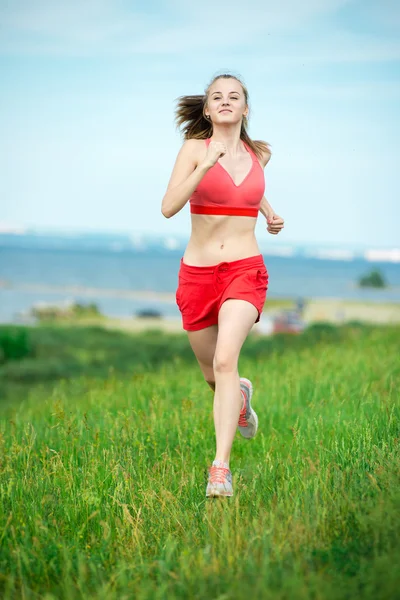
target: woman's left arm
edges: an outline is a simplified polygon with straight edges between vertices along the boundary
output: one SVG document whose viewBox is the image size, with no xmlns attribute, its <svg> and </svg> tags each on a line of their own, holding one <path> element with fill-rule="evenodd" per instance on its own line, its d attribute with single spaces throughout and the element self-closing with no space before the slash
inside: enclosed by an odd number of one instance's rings
<svg viewBox="0 0 400 600">
<path fill-rule="evenodd" d="M 263 215 L 266 219 L 268 224 L 267 227 L 267 231 L 272 234 L 276 234 L 280 232 L 284 227 L 284 219 L 277 215 L 267 200 L 265 196 L 263 196 L 260 206 L 259 210 Z M 271 156 L 270 152 L 264 156 L 263 163 L 265 168 Z"/>
<path fill-rule="evenodd" d="M 275 213 L 275 212 L 264 196 L 263 196 L 259 210 L 263 214 L 267 221 L 267 231 L 272 234 L 278 234 L 284 227 L 284 219 Z"/>
<path fill-rule="evenodd" d="M 274 210 L 268 202 L 265 196 L 263 196 L 260 206 L 259 210 L 267 220 L 275 214 Z"/>
</svg>

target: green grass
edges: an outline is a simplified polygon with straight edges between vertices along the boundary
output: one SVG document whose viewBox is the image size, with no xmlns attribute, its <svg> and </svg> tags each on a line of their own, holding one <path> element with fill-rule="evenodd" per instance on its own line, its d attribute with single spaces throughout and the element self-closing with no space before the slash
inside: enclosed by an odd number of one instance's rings
<svg viewBox="0 0 400 600">
<path fill-rule="evenodd" d="M 242 598 L 291 599 L 393 599 L 399 597 L 400 526 L 399 447 L 399 327 L 316 328 L 306 337 L 279 336 L 273 340 L 248 340 L 240 362 L 240 373 L 252 379 L 255 388 L 254 405 L 260 420 L 259 434 L 251 441 L 236 435 L 231 458 L 235 496 L 221 500 L 205 499 L 207 468 L 214 457 L 214 429 L 212 415 L 212 395 L 188 351 L 187 342 L 158 334 L 158 348 L 164 348 L 163 362 L 137 361 L 119 372 L 110 356 L 123 357 L 130 343 L 133 356 L 140 337 L 118 338 L 124 351 L 104 347 L 115 338 L 92 331 L 78 343 L 77 332 L 66 332 L 83 362 L 67 378 L 27 379 L 20 383 L 19 396 L 10 396 L 2 403 L 0 428 L 0 596 L 6 599 L 146 599 L 195 598 L 230 600 Z M 3 383 L 15 386 L 18 367 L 45 361 L 44 334 L 50 349 L 57 331 L 32 332 L 36 356 L 2 366 Z M 96 369 L 85 376 L 82 364 L 90 367 L 93 350 L 107 357 L 102 365 L 114 366 L 101 377 Z M 58 352 L 73 357 L 67 342 Z M 54 342 L 53 360 L 59 359 Z M 146 348 L 146 336 L 142 336 L 142 348 Z"/>
<path fill-rule="evenodd" d="M 196 364 L 185 334 L 167 334 L 155 329 L 145 333 L 131 334 L 115 330 L 108 330 L 98 326 L 70 326 L 50 324 L 36 327 L 8 326 L 0 326 L 0 401 L 10 395 L 17 396 L 25 392 L 26 386 L 41 383 L 47 383 L 60 379 L 69 379 L 83 375 L 103 379 L 111 373 L 122 375 L 148 371 L 173 360 L 178 357 L 187 363 Z M 302 335 L 280 334 L 269 338 L 250 336 L 246 342 L 243 353 L 248 358 L 266 358 L 272 353 L 283 353 L 289 348 L 298 350 L 313 347 L 323 341 L 339 342 L 355 336 L 366 338 L 374 328 L 370 326 L 357 323 L 340 328 L 328 323 L 317 323 L 308 327 Z M 394 328 L 389 335 L 396 336 L 397 332 Z"/>
</svg>

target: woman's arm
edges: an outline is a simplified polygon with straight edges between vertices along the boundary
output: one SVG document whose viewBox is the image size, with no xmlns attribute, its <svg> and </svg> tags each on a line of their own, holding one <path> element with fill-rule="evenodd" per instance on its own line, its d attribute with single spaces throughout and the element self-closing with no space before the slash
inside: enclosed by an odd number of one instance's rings
<svg viewBox="0 0 400 600">
<path fill-rule="evenodd" d="M 276 234 L 280 232 L 284 227 L 284 219 L 275 213 L 275 212 L 264 196 L 263 196 L 260 207 L 259 211 L 263 214 L 266 219 L 268 224 L 267 227 L 267 231 L 272 234 Z"/>
<path fill-rule="evenodd" d="M 275 214 L 273 209 L 269 203 L 268 202 L 265 196 L 263 196 L 259 210 L 267 220 Z M 263 156 L 261 160 L 262 163 L 264 168 L 268 163 L 271 157 L 271 152 L 267 151 L 263 153 Z"/>
<path fill-rule="evenodd" d="M 264 216 L 267 220 L 272 217 L 275 213 L 275 212 L 264 196 L 263 196 L 259 210 Z"/>
<path fill-rule="evenodd" d="M 280 232 L 284 227 L 284 219 L 276 214 L 274 210 L 267 200 L 265 196 L 263 196 L 260 206 L 259 210 L 263 215 L 266 219 L 268 224 L 267 229 L 268 233 L 276 234 Z M 263 159 L 264 168 L 272 155 L 269 152 L 264 154 Z"/>
<path fill-rule="evenodd" d="M 196 160 L 197 140 L 189 139 L 184 142 L 178 154 L 164 198 L 163 196 L 161 211 L 166 218 L 170 218 L 180 211 L 188 201 L 207 171 L 213 166 L 205 162 L 198 164 Z"/>
</svg>

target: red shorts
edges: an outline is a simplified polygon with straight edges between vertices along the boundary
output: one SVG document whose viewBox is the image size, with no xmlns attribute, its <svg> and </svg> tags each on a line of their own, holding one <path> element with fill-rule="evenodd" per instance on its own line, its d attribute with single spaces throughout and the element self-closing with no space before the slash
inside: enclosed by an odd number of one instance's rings
<svg viewBox="0 0 400 600">
<path fill-rule="evenodd" d="M 178 279 L 179 283 L 176 293 L 176 302 L 182 315 L 183 329 L 187 331 L 197 331 L 218 323 L 218 313 L 223 302 L 228 299 L 240 299 L 248 301 L 256 307 L 258 311 L 256 322 L 258 322 L 265 302 L 269 276 L 261 254 L 231 262 L 224 262 L 211 266 L 190 266 L 181 261 Z"/>
</svg>

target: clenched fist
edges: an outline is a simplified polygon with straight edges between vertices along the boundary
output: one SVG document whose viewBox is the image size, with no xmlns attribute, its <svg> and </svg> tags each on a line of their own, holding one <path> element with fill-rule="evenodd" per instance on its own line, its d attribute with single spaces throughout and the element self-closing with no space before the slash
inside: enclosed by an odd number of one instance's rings
<svg viewBox="0 0 400 600">
<path fill-rule="evenodd" d="M 226 148 L 225 144 L 221 142 L 211 141 L 208 146 L 206 155 L 204 161 L 204 163 L 211 167 L 215 165 L 219 158 L 223 156 L 226 152 Z"/>
<path fill-rule="evenodd" d="M 278 215 L 274 213 L 269 215 L 268 214 L 267 221 L 268 225 L 267 226 L 267 231 L 272 234 L 278 234 L 284 227 L 284 219 L 282 218 Z"/>
</svg>

